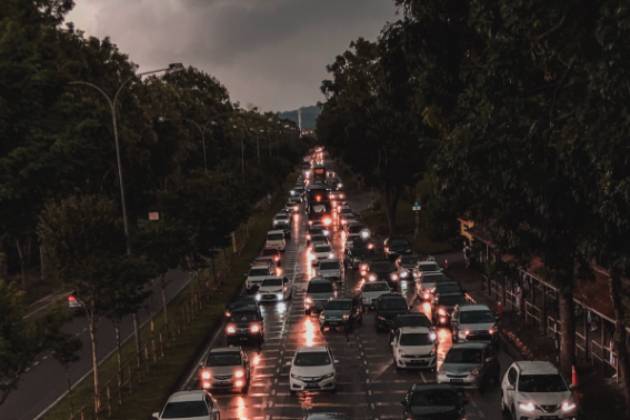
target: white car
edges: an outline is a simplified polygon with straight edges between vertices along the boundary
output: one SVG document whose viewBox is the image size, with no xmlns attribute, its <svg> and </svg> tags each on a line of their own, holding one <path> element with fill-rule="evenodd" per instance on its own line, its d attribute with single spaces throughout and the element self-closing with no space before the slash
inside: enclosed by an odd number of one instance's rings
<svg viewBox="0 0 630 420">
<path fill-rule="evenodd" d="M 327 259 L 331 259 L 336 258 L 332 248 L 329 244 L 316 243 L 313 244 L 311 252 L 312 256 L 312 264 L 317 265 L 319 261 Z"/>
<path fill-rule="evenodd" d="M 362 284 L 361 290 L 361 294 L 362 304 L 369 307 L 373 306 L 374 301 L 384 294 L 388 294 L 392 292 L 392 291 L 387 281 L 375 281 L 371 282 L 366 282 Z"/>
<path fill-rule="evenodd" d="M 342 270 L 340 261 L 336 258 L 328 259 L 320 260 L 317 267 L 317 272 L 318 276 L 328 279 L 336 281 L 340 281 L 342 278 Z"/>
<path fill-rule="evenodd" d="M 431 300 L 435 291 L 437 283 L 442 282 L 452 282 L 452 280 L 450 279 L 441 272 L 430 272 L 423 275 L 415 280 L 416 284 L 416 289 L 418 294 L 421 299 L 426 300 Z"/>
<path fill-rule="evenodd" d="M 570 387 L 554 365 L 546 361 L 519 361 L 513 363 L 506 372 L 501 383 L 501 408 L 504 413 L 509 413 L 512 418 L 520 419 L 577 419 L 578 408 Z"/>
<path fill-rule="evenodd" d="M 436 366 L 437 344 L 435 332 L 426 327 L 401 327 L 396 332 L 391 342 L 392 353 L 394 362 L 397 369 L 435 369 Z"/>
<path fill-rule="evenodd" d="M 426 274 L 439 273 L 443 271 L 442 269 L 433 257 L 431 257 L 424 260 L 418 262 L 413 269 L 413 275 L 416 280 L 420 280 L 422 276 Z"/>
<path fill-rule="evenodd" d="M 272 230 L 268 232 L 266 237 L 265 248 L 274 249 L 284 251 L 286 247 L 286 243 L 285 234 L 283 230 Z"/>
<path fill-rule="evenodd" d="M 290 300 L 292 293 L 292 289 L 290 281 L 287 277 L 267 277 L 262 282 L 258 288 L 255 299 L 260 302 L 272 302 Z"/>
<path fill-rule="evenodd" d="M 153 418 L 159 420 L 168 419 L 191 420 L 220 420 L 220 414 L 218 404 L 210 393 L 204 390 L 194 390 L 190 391 L 182 391 L 174 393 L 170 396 L 161 412 L 156 412 L 152 414 Z"/>
<path fill-rule="evenodd" d="M 255 287 L 259 287 L 263 280 L 271 276 L 275 275 L 275 268 L 273 268 L 268 264 L 258 264 L 252 266 L 246 276 L 246 289 L 251 290 L 255 288 Z"/>
<path fill-rule="evenodd" d="M 497 337 L 497 318 L 487 305 L 481 304 L 465 304 L 455 306 L 451 315 L 451 323 L 453 342 L 475 341 L 482 341 L 496 343 Z"/>
<path fill-rule="evenodd" d="M 334 366 L 336 362 L 329 348 L 325 346 L 317 347 L 301 347 L 297 349 L 291 363 L 289 383 L 291 394 L 297 391 L 312 390 L 325 390 L 336 391 L 336 370 Z"/>
<path fill-rule="evenodd" d="M 274 216 L 273 221 L 272 223 L 274 227 L 279 226 L 291 225 L 290 224 L 291 220 L 290 218 L 290 214 L 286 213 L 282 212 L 284 213 L 279 213 Z M 292 211 L 292 206 L 290 208 Z"/>
</svg>

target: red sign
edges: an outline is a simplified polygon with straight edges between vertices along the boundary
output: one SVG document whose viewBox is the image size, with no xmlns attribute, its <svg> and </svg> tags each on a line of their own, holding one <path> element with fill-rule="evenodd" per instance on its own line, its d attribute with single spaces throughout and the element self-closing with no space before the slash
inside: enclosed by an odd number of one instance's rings
<svg viewBox="0 0 630 420">
<path fill-rule="evenodd" d="M 159 212 L 149 212 L 148 215 L 148 219 L 151 221 L 158 221 L 159 219 Z"/>
</svg>

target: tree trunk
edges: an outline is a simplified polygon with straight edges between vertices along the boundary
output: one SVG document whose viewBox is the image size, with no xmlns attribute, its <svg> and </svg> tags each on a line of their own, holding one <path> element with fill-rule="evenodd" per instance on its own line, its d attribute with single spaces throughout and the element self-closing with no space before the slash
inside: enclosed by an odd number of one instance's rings
<svg viewBox="0 0 630 420">
<path fill-rule="evenodd" d="M 611 269 L 610 276 L 609 289 L 615 317 L 614 346 L 617 353 L 618 369 L 617 375 L 623 386 L 624 393 L 624 397 L 626 401 L 626 418 L 630 418 L 630 366 L 628 358 L 628 351 L 626 343 L 627 335 L 625 321 L 625 308 L 622 299 L 623 293 L 621 275 L 618 269 Z"/>
<path fill-rule="evenodd" d="M 165 288 L 166 288 L 165 278 L 165 274 L 161 274 L 159 278 L 160 286 L 161 299 L 162 303 L 163 313 L 164 322 L 167 329 L 168 331 L 168 308 Z"/>
<path fill-rule="evenodd" d="M 42 282 L 46 282 L 48 278 L 47 274 L 46 259 L 44 248 L 42 244 L 40 243 L 39 247 L 40 265 L 40 279 Z"/>
<path fill-rule="evenodd" d="M 16 238 L 15 241 L 16 248 L 19 260 L 21 277 L 22 288 L 25 292 L 27 288 L 27 282 L 25 268 L 25 264 L 24 253 L 23 251 L 21 242 L 19 238 Z"/>
<path fill-rule="evenodd" d="M 571 370 L 575 363 L 575 317 L 573 295 L 573 289 L 572 285 L 566 285 L 559 290 L 559 316 L 561 325 L 560 338 L 560 370 L 568 379 L 571 375 Z"/>
<path fill-rule="evenodd" d="M 399 188 L 393 188 L 389 186 L 386 186 L 384 192 L 384 203 L 386 216 L 388 224 L 388 228 L 390 236 L 394 234 L 396 229 L 396 218 L 397 208 L 400 196 Z"/>
<path fill-rule="evenodd" d="M 93 394 L 94 414 L 94 418 L 98 419 L 101 404 L 100 401 L 99 378 L 98 366 L 97 351 L 96 324 L 93 311 L 92 313 L 88 313 L 88 325 L 91 348 L 91 356 L 93 379 Z"/>
<path fill-rule="evenodd" d="M 142 355 L 140 337 L 139 332 L 138 319 L 137 312 L 132 314 L 132 322 L 134 331 L 134 335 L 136 351 L 137 367 L 140 369 L 143 365 L 143 359 Z"/>
<path fill-rule="evenodd" d="M 114 323 L 114 328 L 116 345 L 117 353 L 116 358 L 117 356 L 117 378 L 119 389 L 123 382 L 122 373 L 122 360 L 121 347 L 120 324 L 120 320 L 115 320 Z"/>
</svg>

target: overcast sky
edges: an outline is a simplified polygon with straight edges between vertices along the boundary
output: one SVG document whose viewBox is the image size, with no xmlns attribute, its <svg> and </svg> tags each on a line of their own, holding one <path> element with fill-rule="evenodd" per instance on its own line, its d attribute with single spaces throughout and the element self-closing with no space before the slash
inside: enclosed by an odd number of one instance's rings
<svg viewBox="0 0 630 420">
<path fill-rule="evenodd" d="M 323 99 L 319 89 L 321 81 L 328 76 L 324 67 L 333 61 L 335 56 L 344 51 L 352 40 L 361 36 L 374 40 L 386 21 L 396 20 L 394 0 L 76 0 L 76 6 L 67 19 L 90 35 L 101 37 L 108 36 L 143 69 L 158 68 L 169 62 L 182 62 L 193 65 L 216 77 L 228 88 L 233 101 L 240 101 L 243 106 L 253 104 L 265 110 L 283 111 L 314 103 Z"/>
</svg>

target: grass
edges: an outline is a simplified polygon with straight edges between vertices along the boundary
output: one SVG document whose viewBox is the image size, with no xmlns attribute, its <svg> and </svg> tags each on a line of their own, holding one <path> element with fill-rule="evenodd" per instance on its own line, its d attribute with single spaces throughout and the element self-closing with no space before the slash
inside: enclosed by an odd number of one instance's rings
<svg viewBox="0 0 630 420">
<path fill-rule="evenodd" d="M 406 200 L 401 200 L 398 206 L 396 216 L 396 231 L 403 236 L 408 238 L 413 243 L 414 252 L 421 255 L 426 254 L 430 255 L 443 253 L 453 250 L 450 242 L 433 240 L 430 236 L 427 227 L 429 222 L 424 213 L 420 213 L 419 225 L 420 227 L 418 236 L 414 240 L 413 235 L 415 224 L 415 217 L 411 209 L 412 203 Z M 372 209 L 368 209 L 361 213 L 361 217 L 365 224 L 369 226 L 377 235 L 388 236 L 389 234 L 387 220 L 383 206 L 382 205 Z"/>
<path fill-rule="evenodd" d="M 276 194 L 270 207 L 253 215 L 249 222 L 249 239 L 240 253 L 232 256 L 225 281 L 220 292 L 212 296 L 212 303 L 208 306 L 203 307 L 203 315 L 197 316 L 189 322 L 180 336 L 165 349 L 165 356 L 152 365 L 144 375 L 140 384 L 134 383 L 133 392 L 125 391 L 125 398 L 122 405 L 118 406 L 112 401 L 112 418 L 129 420 L 136 419 L 147 419 L 152 412 L 158 411 L 163 403 L 181 380 L 181 375 L 189 371 L 192 364 L 220 321 L 226 304 L 241 289 L 243 281 L 242 273 L 246 271 L 251 261 L 259 252 L 274 213 L 284 202 L 285 192 L 295 176 L 290 176 L 281 190 Z M 66 396 L 46 414 L 45 419 L 68 420 L 71 412 L 77 412 L 78 407 L 87 406 L 86 413 L 89 419 L 92 405 L 92 375 L 88 376 L 76 386 L 71 394 Z M 101 363 L 99 370 L 103 396 L 105 393 L 105 384 L 109 381 L 116 383 L 117 362 L 116 355 L 112 355 Z M 177 322 L 185 322 L 174 317 L 188 303 L 189 287 L 169 303 L 169 327 L 172 331 Z M 135 346 L 133 340 L 128 340 L 122 347 L 122 361 L 135 362 Z M 151 339 L 149 324 L 140 330 L 143 343 Z M 155 318 L 155 332 L 164 327 L 163 317 L 159 315 Z M 113 401 L 117 397 L 112 395 Z"/>
</svg>

